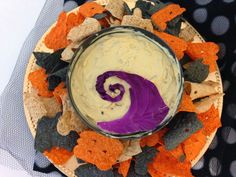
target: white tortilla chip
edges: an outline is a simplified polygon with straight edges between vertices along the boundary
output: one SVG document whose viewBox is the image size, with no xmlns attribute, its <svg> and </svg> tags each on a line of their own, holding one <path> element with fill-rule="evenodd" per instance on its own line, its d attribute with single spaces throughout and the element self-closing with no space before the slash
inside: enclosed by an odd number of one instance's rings
<svg viewBox="0 0 236 177">
<path fill-rule="evenodd" d="M 67 46 L 64 50 L 61 55 L 61 60 L 65 61 L 66 62 L 70 62 L 74 54 L 74 50 L 76 50 L 79 46 L 80 45 L 76 42 L 73 42 Z"/>
<path fill-rule="evenodd" d="M 105 7 L 105 9 L 109 11 L 112 15 L 113 16 L 121 20 L 123 18 L 124 14 L 124 1 L 122 0 L 109 0 L 109 1 Z"/>
<path fill-rule="evenodd" d="M 82 24 L 78 26 L 72 28 L 68 34 L 67 37 L 67 39 L 72 41 L 75 42 L 79 42 L 85 38 L 101 30 L 101 26 L 98 20 L 97 20 L 93 18 L 86 18 Z"/>
<path fill-rule="evenodd" d="M 75 131 L 80 132 L 88 128 L 82 123 L 82 122 L 80 118 L 74 110 L 71 104 L 70 105 L 70 101 L 67 94 L 60 99 L 62 99 L 63 109 L 63 113 L 61 117 L 59 119 L 57 126 L 57 130 L 61 135 L 65 136 L 69 134 L 71 130 L 72 131 Z"/>
<path fill-rule="evenodd" d="M 222 94 L 218 94 L 212 95 L 208 97 L 204 98 L 199 101 L 195 103 L 194 104 L 196 108 L 196 112 L 198 113 L 202 113 L 205 112 L 210 109 L 211 106 L 220 98 L 224 96 L 224 94 L 220 93 Z"/>
<path fill-rule="evenodd" d="M 123 152 L 120 157 L 119 157 L 117 161 L 120 162 L 122 162 L 132 158 L 134 156 L 140 153 L 141 151 L 142 153 L 142 150 L 140 146 L 140 140 L 138 139 L 136 140 L 123 140 L 122 142 L 124 146 L 124 148 Z"/>
<path fill-rule="evenodd" d="M 125 15 L 122 20 L 121 25 L 127 26 L 125 25 L 129 26 L 133 26 L 141 28 L 151 32 L 153 32 L 153 27 L 152 23 L 150 19 L 143 19 L 142 17 L 142 13 L 140 9 L 138 8 L 136 8 L 133 15 Z"/>
<path fill-rule="evenodd" d="M 61 106 L 56 100 L 54 97 L 50 98 L 41 97 L 36 94 L 34 92 L 30 93 L 25 93 L 24 100 L 26 106 L 33 121 L 37 122 L 37 120 L 44 116 L 53 117 L 57 114 L 55 113 L 61 112 Z"/>
<path fill-rule="evenodd" d="M 219 85 L 219 83 L 212 81 L 205 81 L 201 83 L 195 83 L 186 81 L 184 84 L 184 88 L 187 94 L 190 95 L 191 99 L 193 100 L 216 94 L 218 93 L 217 89 Z"/>
</svg>

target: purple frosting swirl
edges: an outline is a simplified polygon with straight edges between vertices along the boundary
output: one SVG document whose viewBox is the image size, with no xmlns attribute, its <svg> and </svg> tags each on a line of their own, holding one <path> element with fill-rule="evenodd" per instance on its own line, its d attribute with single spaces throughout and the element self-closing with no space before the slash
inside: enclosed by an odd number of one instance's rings
<svg viewBox="0 0 236 177">
<path fill-rule="evenodd" d="M 150 81 L 138 75 L 120 71 L 107 71 L 97 77 L 96 89 L 102 99 L 112 102 L 117 102 L 121 100 L 125 92 L 124 86 L 118 83 L 109 86 L 109 90 L 112 92 L 119 90 L 119 94 L 114 98 L 107 94 L 106 90 L 104 88 L 104 84 L 106 80 L 110 77 L 115 76 L 125 81 L 130 85 L 130 90 L 129 88 L 130 94 L 131 104 L 127 113 L 122 117 L 115 120 L 104 122 L 97 122 L 97 125 L 104 130 L 115 133 L 124 134 L 133 133 L 143 131 L 147 131 L 155 129 L 158 124 L 165 118 L 168 113 L 169 109 L 167 105 L 164 102 L 158 90 L 154 84 Z"/>
</svg>

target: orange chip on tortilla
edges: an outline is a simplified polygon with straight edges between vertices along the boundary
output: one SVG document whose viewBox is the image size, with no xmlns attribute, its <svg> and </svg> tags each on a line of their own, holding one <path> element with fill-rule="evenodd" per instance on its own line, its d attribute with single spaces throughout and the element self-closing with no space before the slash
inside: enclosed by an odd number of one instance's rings
<svg viewBox="0 0 236 177">
<path fill-rule="evenodd" d="M 161 172 L 172 176 L 185 177 L 193 177 L 191 173 L 191 166 L 190 162 L 187 161 L 181 162 L 174 157 L 171 153 L 164 148 L 164 146 L 160 146 L 158 149 L 159 152 L 153 160 L 152 164 L 154 169 Z"/>
<path fill-rule="evenodd" d="M 52 97 L 53 95 L 53 93 L 52 92 L 48 90 L 48 86 L 47 75 L 45 69 L 41 68 L 42 69 L 39 69 L 30 73 L 28 76 L 28 79 L 31 83 L 33 87 L 34 88 L 38 91 L 38 95 L 44 97 Z"/>
<path fill-rule="evenodd" d="M 188 43 L 188 46 L 186 52 L 192 60 L 203 59 L 203 63 L 209 65 L 210 67 L 209 69 L 211 73 L 212 72 L 216 70 L 216 61 L 218 58 L 217 54 L 219 51 L 219 46 L 216 44 L 212 42 L 205 42 L 203 43 Z"/>
<path fill-rule="evenodd" d="M 191 161 L 195 159 L 199 154 L 204 146 L 205 146 L 206 142 L 206 135 L 204 134 L 202 129 L 200 129 L 200 130 L 193 134 L 181 144 L 183 144 L 183 149 L 186 156 L 186 160 Z"/>
<path fill-rule="evenodd" d="M 100 170 L 107 170 L 112 168 L 112 165 L 114 165 L 119 157 L 123 151 L 123 145 L 119 140 L 110 138 L 97 133 L 93 131 L 82 131 L 84 132 L 80 133 L 80 137 L 77 141 L 78 144 L 75 146 L 73 151 L 75 156 L 79 158 L 80 159 L 93 164 L 97 166 Z"/>
<path fill-rule="evenodd" d="M 130 167 L 131 161 L 131 159 L 124 161 L 120 163 L 120 165 L 118 169 L 118 173 L 122 175 L 123 177 L 127 177 L 128 172 Z"/>
<path fill-rule="evenodd" d="M 159 32 L 155 30 L 154 29 L 154 34 L 161 38 L 162 40 L 166 42 L 173 51 L 174 52 L 176 56 L 179 60 L 183 58 L 184 54 L 184 53 L 187 49 L 187 42 L 182 39 L 179 38 L 170 34 L 163 32 Z"/>
<path fill-rule="evenodd" d="M 142 147 L 147 146 L 154 146 L 158 144 L 162 145 L 164 144 L 162 138 L 164 134 L 168 131 L 168 127 L 167 129 L 166 127 L 158 131 L 151 135 L 145 137 L 141 139 L 140 144 Z"/>
<path fill-rule="evenodd" d="M 97 14 L 103 13 L 105 10 L 105 8 L 97 3 L 95 2 L 88 2 L 84 3 L 84 4 L 80 6 L 79 11 L 84 17 L 92 17 Z"/>
<path fill-rule="evenodd" d="M 63 148 L 55 147 L 53 147 L 50 151 L 46 150 L 45 150 L 43 154 L 48 157 L 51 161 L 53 161 L 54 164 L 58 165 L 62 165 L 64 164 L 72 157 L 73 153 Z"/>
<path fill-rule="evenodd" d="M 205 112 L 201 113 L 198 114 L 198 117 L 201 122 L 202 122 L 204 131 L 207 136 L 211 135 L 217 128 L 221 127 L 221 123 L 219 115 L 219 110 L 215 108 L 214 103 L 209 110 Z"/>
<path fill-rule="evenodd" d="M 151 16 L 152 21 L 159 29 L 159 30 L 163 31 L 165 30 L 167 26 L 167 22 L 171 21 L 171 20 L 180 15 L 186 10 L 185 8 L 181 8 L 178 4 L 170 4 L 155 13 Z"/>
<path fill-rule="evenodd" d="M 195 112 L 196 110 L 195 106 L 194 105 L 190 96 L 189 94 L 188 96 L 184 90 L 183 94 L 182 99 L 178 108 L 178 112 L 184 111 L 187 112 Z"/>
<path fill-rule="evenodd" d="M 66 83 L 62 82 L 54 89 L 53 94 L 56 99 L 59 103 L 62 103 L 61 97 L 66 94 L 67 94 L 67 90 L 65 86 L 65 84 Z"/>
</svg>

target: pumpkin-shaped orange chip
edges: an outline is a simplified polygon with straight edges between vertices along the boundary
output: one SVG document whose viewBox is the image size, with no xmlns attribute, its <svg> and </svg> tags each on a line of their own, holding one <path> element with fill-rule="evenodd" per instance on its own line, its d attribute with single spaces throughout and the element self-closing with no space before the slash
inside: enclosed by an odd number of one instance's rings
<svg viewBox="0 0 236 177">
<path fill-rule="evenodd" d="M 123 151 L 123 145 L 119 140 L 106 137 L 93 131 L 82 131 L 84 132 L 80 133 L 80 137 L 77 141 L 78 144 L 75 147 L 73 151 L 74 151 L 75 156 L 79 158 L 80 159 L 93 164 L 97 166 L 100 170 L 107 170 L 111 168 L 116 162 L 118 158 L 121 154 Z"/>
<path fill-rule="evenodd" d="M 73 154 L 73 153 L 63 148 L 55 147 L 53 147 L 50 151 L 46 150 L 43 154 L 48 157 L 51 161 L 53 161 L 54 164 L 59 165 L 65 164 L 71 157 Z"/>
</svg>

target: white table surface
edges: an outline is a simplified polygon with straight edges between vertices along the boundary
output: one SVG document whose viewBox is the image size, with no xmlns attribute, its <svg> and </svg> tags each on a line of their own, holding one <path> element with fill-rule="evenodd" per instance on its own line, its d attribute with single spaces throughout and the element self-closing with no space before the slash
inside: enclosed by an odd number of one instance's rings
<svg viewBox="0 0 236 177">
<path fill-rule="evenodd" d="M 46 0 L 5 0 L 0 2 L 0 40 L 1 38 L 0 46 L 0 50 L 1 54 L 0 59 L 0 77 L 1 75 L 0 84 L 0 95 L 7 83 L 10 77 L 12 72 L 22 45 L 27 36 L 33 27 L 42 8 Z M 0 176 L 9 177 L 16 177 L 14 176 L 23 177 L 30 177 L 27 173 L 21 170 L 17 170 L 6 167 L 0 164 Z M 5 153 L 0 152 L 0 159 Z"/>
</svg>

